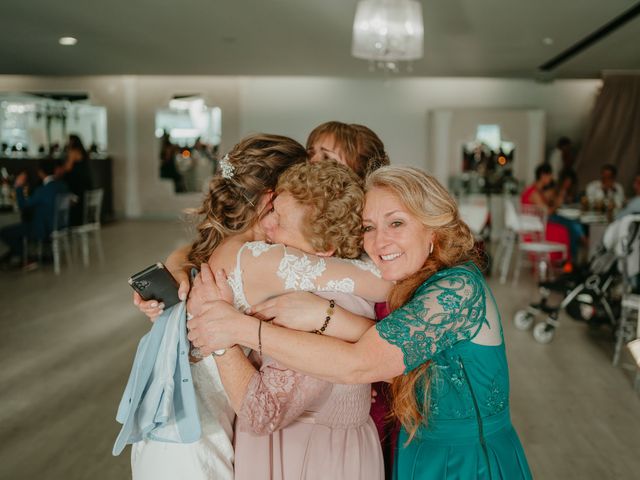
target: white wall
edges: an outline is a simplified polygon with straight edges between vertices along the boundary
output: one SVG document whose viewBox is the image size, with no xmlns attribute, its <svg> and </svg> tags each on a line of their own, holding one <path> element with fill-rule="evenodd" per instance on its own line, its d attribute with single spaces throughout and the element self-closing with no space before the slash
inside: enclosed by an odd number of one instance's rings
<svg viewBox="0 0 640 480">
<path fill-rule="evenodd" d="M 198 93 L 204 95 L 208 105 L 221 106 L 223 122 L 223 152 L 246 133 L 262 131 L 289 135 L 304 143 L 307 134 L 316 125 L 329 119 L 366 124 L 379 134 L 385 144 L 393 162 L 428 167 L 428 111 L 436 109 L 487 108 L 500 109 L 532 108 L 546 112 L 546 136 L 548 146 L 561 134 L 580 140 L 600 83 L 596 80 L 567 80 L 544 84 L 525 80 L 437 78 L 357 79 L 306 77 L 176 77 L 154 76 L 46 77 L 0 76 L 0 91 L 87 91 L 94 103 L 106 106 L 108 110 L 109 149 L 114 158 L 114 184 L 117 213 L 130 217 L 174 216 L 183 208 L 198 203 L 198 194 L 174 195 L 170 182 L 158 180 L 158 143 L 154 136 L 154 116 L 157 109 L 165 106 L 173 94 Z M 437 163 L 446 159 L 432 159 Z"/>
<path fill-rule="evenodd" d="M 601 81 L 597 80 L 568 80 L 545 84 L 524 80 L 438 78 L 398 79 L 384 80 L 370 79 L 305 78 L 287 77 L 253 77 L 240 79 L 240 130 L 244 133 L 264 129 L 287 134 L 302 141 L 315 125 L 331 119 L 365 124 L 377 132 L 384 142 L 393 162 L 425 167 L 429 150 L 427 133 L 428 111 L 438 109 L 540 109 L 546 113 L 548 147 L 561 135 L 567 135 L 579 142 Z"/>
<path fill-rule="evenodd" d="M 501 131 L 502 139 L 514 143 L 515 149 L 513 176 L 528 183 L 533 182 L 535 167 L 545 161 L 545 112 L 540 109 L 440 109 L 430 111 L 429 121 L 429 147 L 426 168 L 446 186 L 450 177 L 462 173 L 462 162 L 461 153 L 464 145 L 476 140 L 477 126 L 481 124 L 499 125 Z"/>
</svg>

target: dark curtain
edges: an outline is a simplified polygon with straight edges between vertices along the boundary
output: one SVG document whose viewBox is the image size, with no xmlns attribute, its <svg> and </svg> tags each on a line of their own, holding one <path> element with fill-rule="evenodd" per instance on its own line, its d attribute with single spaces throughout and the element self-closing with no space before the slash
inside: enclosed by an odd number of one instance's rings
<svg viewBox="0 0 640 480">
<path fill-rule="evenodd" d="M 588 182 L 599 178 L 600 168 L 605 164 L 613 164 L 618 168 L 617 180 L 625 188 L 625 193 L 629 195 L 635 175 L 640 173 L 640 75 L 610 75 L 606 76 L 589 121 L 582 147 L 576 162 L 576 168 L 581 186 L 584 187 Z"/>
</svg>

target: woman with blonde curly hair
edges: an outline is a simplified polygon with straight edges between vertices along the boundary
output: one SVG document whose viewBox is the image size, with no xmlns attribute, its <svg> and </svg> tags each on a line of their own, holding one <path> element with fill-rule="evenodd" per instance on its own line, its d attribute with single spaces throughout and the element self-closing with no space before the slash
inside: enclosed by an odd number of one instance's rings
<svg viewBox="0 0 640 480">
<path fill-rule="evenodd" d="M 282 174 L 276 187 L 273 206 L 266 219 L 274 223 L 275 244 L 253 241 L 236 248 L 235 266 L 220 260 L 234 257 L 224 245 L 213 254 L 209 262 L 230 272 L 228 280 L 236 307 L 245 310 L 254 304 L 289 291 L 312 291 L 324 298 L 325 309 L 330 311 L 339 306 L 365 319 L 335 325 L 330 322 L 332 313 L 317 319 L 317 333 L 336 336 L 351 341 L 357 340 L 373 323 L 373 305 L 364 300 L 383 301 L 391 285 L 377 276 L 372 263 L 359 260 L 362 254 L 362 210 L 364 194 L 359 178 L 348 168 L 333 161 L 295 165 Z M 369 414 L 370 400 L 370 384 L 342 385 L 317 379 L 287 368 L 261 352 L 258 344 L 249 360 L 238 346 L 215 358 L 224 387 L 237 416 L 235 431 L 235 480 L 332 478 L 347 480 L 384 479 L 383 457 L 376 428 Z M 196 300 L 188 302 L 189 312 L 198 313 L 213 289 L 199 281 L 189 294 Z"/>
<path fill-rule="evenodd" d="M 402 167 L 385 167 L 368 176 L 363 218 L 364 248 L 381 272 L 384 279 L 394 281 L 395 285 L 389 297 L 392 313 L 366 332 L 357 342 L 353 343 L 269 325 L 260 326 L 257 319 L 244 315 L 220 300 L 207 304 L 200 315 L 189 322 L 189 339 L 205 353 L 213 349 L 238 344 L 254 348 L 259 345 L 263 352 L 292 368 L 331 382 L 358 383 L 393 378 L 393 412 L 402 425 L 395 465 L 395 479 L 530 479 L 531 475 L 524 452 L 510 420 L 508 368 L 500 317 L 495 301 L 474 261 L 473 236 L 459 215 L 455 201 L 435 178 L 417 169 Z"/>
</svg>

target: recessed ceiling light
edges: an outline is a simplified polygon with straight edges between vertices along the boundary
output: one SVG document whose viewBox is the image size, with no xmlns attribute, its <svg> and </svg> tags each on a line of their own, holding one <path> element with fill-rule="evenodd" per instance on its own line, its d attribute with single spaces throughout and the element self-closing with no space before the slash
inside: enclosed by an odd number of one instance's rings
<svg viewBox="0 0 640 480">
<path fill-rule="evenodd" d="M 549 37 L 546 37 L 542 39 L 542 42 L 543 44 L 548 46 L 553 45 L 554 41 L 553 38 Z"/>
<path fill-rule="evenodd" d="M 61 37 L 59 40 L 59 44 L 65 46 L 72 46 L 77 44 L 77 39 L 73 37 Z"/>
</svg>

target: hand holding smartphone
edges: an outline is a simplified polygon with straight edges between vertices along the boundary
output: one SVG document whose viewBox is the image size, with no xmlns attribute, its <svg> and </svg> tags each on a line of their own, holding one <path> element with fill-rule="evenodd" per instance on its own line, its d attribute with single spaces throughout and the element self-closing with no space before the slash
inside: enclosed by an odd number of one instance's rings
<svg viewBox="0 0 640 480">
<path fill-rule="evenodd" d="M 144 301 L 153 300 L 164 303 L 166 309 L 180 302 L 178 291 L 179 285 L 172 275 L 162 263 L 158 262 L 131 276 L 128 281 L 131 286 L 141 297 Z"/>
</svg>

